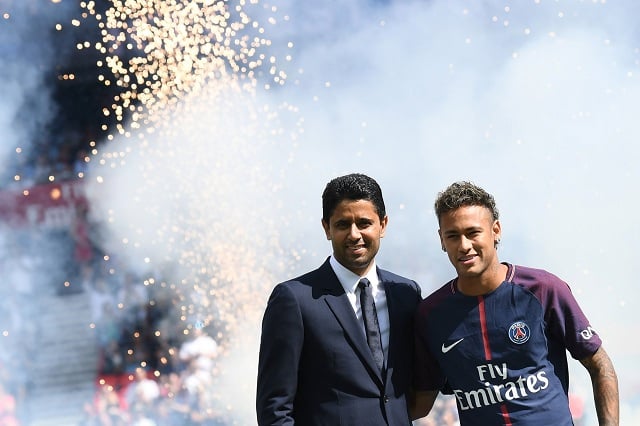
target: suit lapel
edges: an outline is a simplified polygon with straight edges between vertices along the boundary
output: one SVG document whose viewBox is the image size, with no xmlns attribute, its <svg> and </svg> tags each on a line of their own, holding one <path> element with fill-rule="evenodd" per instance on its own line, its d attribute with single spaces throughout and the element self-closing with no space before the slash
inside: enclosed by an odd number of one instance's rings
<svg viewBox="0 0 640 426">
<path fill-rule="evenodd" d="M 378 269 L 378 274 L 383 284 L 385 290 L 389 320 L 389 343 L 387 355 L 385 372 L 387 380 L 392 375 L 394 366 L 393 358 L 395 354 L 394 347 L 394 338 L 398 333 L 393 330 L 396 325 L 396 321 L 394 319 L 393 311 L 395 302 L 394 297 L 394 293 L 392 290 L 393 283 L 384 279 L 384 273 L 381 273 Z"/>
<path fill-rule="evenodd" d="M 346 337 L 350 342 L 363 361 L 375 375 L 379 385 L 382 385 L 382 376 L 374 360 L 368 345 L 361 326 L 356 317 L 350 302 L 342 286 L 327 261 L 323 266 L 328 268 L 328 274 L 325 283 L 325 291 L 324 299 L 330 309 L 345 332 Z"/>
</svg>

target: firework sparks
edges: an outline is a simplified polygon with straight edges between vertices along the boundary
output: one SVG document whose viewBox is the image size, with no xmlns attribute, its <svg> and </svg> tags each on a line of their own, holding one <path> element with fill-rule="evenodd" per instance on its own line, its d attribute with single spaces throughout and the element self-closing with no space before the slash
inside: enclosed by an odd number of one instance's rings
<svg viewBox="0 0 640 426">
<path fill-rule="evenodd" d="M 100 14 L 94 2 L 82 2 L 82 19 L 96 23 L 102 41 L 94 44 L 101 57 L 97 64 L 102 71 L 98 79 L 105 85 L 118 88 L 118 93 L 102 113 L 116 124 L 104 125 L 105 139 L 113 142 L 92 152 L 93 192 L 98 194 L 93 204 L 113 230 L 115 243 L 110 250 L 127 252 L 155 273 L 160 269 L 165 276 L 161 279 L 149 278 L 146 283 L 174 293 L 175 321 L 181 323 L 183 334 L 189 334 L 195 321 L 215 326 L 218 341 L 230 345 L 240 322 L 261 313 L 264 289 L 273 285 L 273 264 L 282 267 L 278 239 L 264 222 L 272 201 L 274 183 L 271 166 L 261 162 L 260 151 L 286 133 L 278 125 L 278 108 L 295 113 L 293 106 L 276 107 L 257 104 L 256 95 L 261 91 L 285 84 L 288 75 L 280 66 L 268 36 L 269 28 L 289 18 L 275 16 L 279 9 L 254 1 L 112 1 L 110 8 Z M 80 50 L 88 47 L 86 42 L 77 44 Z M 284 62 L 291 61 L 291 55 L 286 53 Z M 265 26 L 254 16 L 264 18 Z"/>
<path fill-rule="evenodd" d="M 105 59 L 97 64 L 108 71 L 99 78 L 107 85 L 114 84 L 123 90 L 112 105 L 105 109 L 105 115 L 115 114 L 118 122 L 118 133 L 126 133 L 125 120 L 130 119 L 130 128 L 149 128 L 157 125 L 169 108 L 188 96 L 201 95 L 205 92 L 235 86 L 240 90 L 253 92 L 260 78 L 267 76 L 271 79 L 264 82 L 266 89 L 272 84 L 285 85 L 287 72 L 278 68 L 276 56 L 267 53 L 271 42 L 267 37 L 268 28 L 250 15 L 250 10 L 276 13 L 278 8 L 261 5 L 256 1 L 238 3 L 206 0 L 192 1 L 112 1 L 112 6 L 103 15 L 95 11 L 95 2 L 83 2 L 83 17 L 94 17 L 101 32 L 102 41 L 95 46 Z M 275 16 L 266 16 L 267 25 L 273 26 L 279 21 Z"/>
</svg>

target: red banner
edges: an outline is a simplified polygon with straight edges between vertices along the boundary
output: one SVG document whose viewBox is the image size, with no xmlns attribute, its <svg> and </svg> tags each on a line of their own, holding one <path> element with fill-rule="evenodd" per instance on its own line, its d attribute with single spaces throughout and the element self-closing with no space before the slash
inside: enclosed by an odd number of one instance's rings
<svg viewBox="0 0 640 426">
<path fill-rule="evenodd" d="M 0 191 L 0 220 L 3 224 L 13 227 L 33 227 L 45 229 L 68 228 L 76 216 L 76 207 L 81 206 L 86 206 L 85 189 L 82 179 L 59 183 L 55 183 L 35 186 L 27 189 L 19 190 L 6 190 Z"/>
</svg>

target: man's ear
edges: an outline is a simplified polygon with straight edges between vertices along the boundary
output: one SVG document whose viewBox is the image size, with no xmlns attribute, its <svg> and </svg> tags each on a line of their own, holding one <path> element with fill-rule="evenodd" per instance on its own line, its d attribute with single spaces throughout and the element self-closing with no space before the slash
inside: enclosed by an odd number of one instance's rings
<svg viewBox="0 0 640 426">
<path fill-rule="evenodd" d="M 380 236 L 381 238 L 384 237 L 386 230 L 386 229 L 388 222 L 388 216 L 384 216 L 384 217 L 381 222 L 381 231 Z"/>
<path fill-rule="evenodd" d="M 330 227 L 328 223 L 323 219 L 321 219 L 321 223 L 323 228 L 324 229 L 327 240 L 331 240 L 330 229 Z"/>
<path fill-rule="evenodd" d="M 495 244 L 497 245 L 500 241 L 501 237 L 501 225 L 499 220 L 495 220 L 492 227 L 493 235 Z"/>
<path fill-rule="evenodd" d="M 439 228 L 438 230 L 438 234 L 441 244 L 441 248 L 443 252 L 446 252 L 446 250 L 442 236 L 441 230 Z"/>
</svg>

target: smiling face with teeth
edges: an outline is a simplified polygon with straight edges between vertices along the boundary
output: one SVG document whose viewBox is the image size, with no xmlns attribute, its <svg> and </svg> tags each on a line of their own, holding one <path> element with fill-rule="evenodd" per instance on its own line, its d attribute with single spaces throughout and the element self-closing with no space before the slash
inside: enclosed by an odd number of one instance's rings
<svg viewBox="0 0 640 426">
<path fill-rule="evenodd" d="M 499 263 L 496 246 L 501 234 L 501 226 L 499 220 L 493 218 L 491 211 L 486 207 L 478 205 L 465 205 L 444 213 L 440 217 L 440 229 L 438 230 L 443 249 L 447 252 L 448 257 L 458 274 L 458 289 L 463 293 L 469 295 L 484 294 L 493 290 L 504 280 L 506 267 Z"/>
<path fill-rule="evenodd" d="M 374 204 L 368 200 L 355 200 L 343 199 L 334 209 L 328 221 L 323 219 L 322 223 L 327 239 L 331 241 L 334 256 L 338 262 L 351 271 L 363 277 L 368 271 L 380 247 L 380 240 L 384 235 L 388 219 L 385 215 L 381 220 Z"/>
</svg>

